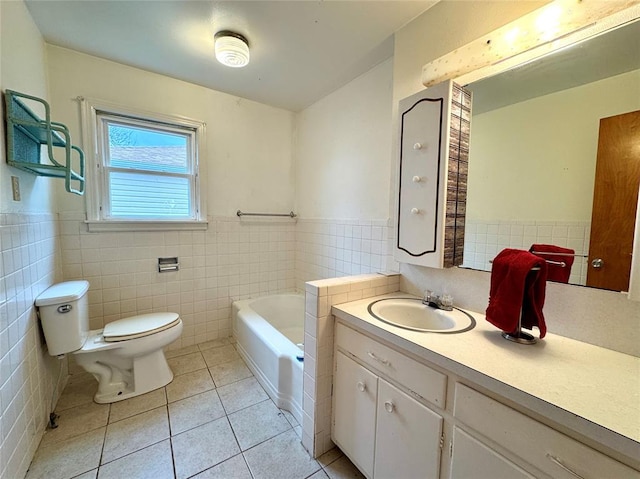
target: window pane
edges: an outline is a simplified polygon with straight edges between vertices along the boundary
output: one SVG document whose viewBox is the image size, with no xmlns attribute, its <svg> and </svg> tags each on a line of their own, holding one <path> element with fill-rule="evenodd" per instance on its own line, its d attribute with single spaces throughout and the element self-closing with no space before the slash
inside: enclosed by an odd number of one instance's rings
<svg viewBox="0 0 640 479">
<path fill-rule="evenodd" d="M 179 219 L 191 218 L 190 205 L 190 181 L 186 178 L 179 178 L 137 173 L 111 172 L 109 176 L 110 182 L 111 217 L 132 218 L 156 218 Z"/>
<path fill-rule="evenodd" d="M 185 173 L 189 172 L 187 153 L 189 134 L 182 134 L 148 128 L 149 129 L 116 123 L 107 122 L 109 145 L 109 164 L 114 167 L 138 169 L 154 171 Z"/>
</svg>

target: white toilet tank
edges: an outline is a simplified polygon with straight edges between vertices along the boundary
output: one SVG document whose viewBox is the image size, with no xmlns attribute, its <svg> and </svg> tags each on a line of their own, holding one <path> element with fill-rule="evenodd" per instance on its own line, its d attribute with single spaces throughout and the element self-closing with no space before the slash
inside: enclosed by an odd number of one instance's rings
<svg viewBox="0 0 640 479">
<path fill-rule="evenodd" d="M 47 345 L 49 354 L 55 356 L 75 351 L 81 349 L 88 336 L 89 330 L 89 323 L 88 300 L 86 293 L 89 288 L 89 283 L 83 280 L 59 283 L 51 286 L 36 298 L 35 304 L 39 309 L 39 314 Z"/>
</svg>

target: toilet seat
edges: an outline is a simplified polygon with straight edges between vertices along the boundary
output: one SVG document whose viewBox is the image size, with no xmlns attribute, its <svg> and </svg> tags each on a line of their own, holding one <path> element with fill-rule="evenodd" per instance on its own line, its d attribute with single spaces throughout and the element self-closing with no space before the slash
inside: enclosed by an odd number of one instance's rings
<svg viewBox="0 0 640 479">
<path fill-rule="evenodd" d="M 178 313 L 165 312 L 160 313 L 152 313 L 134 316 L 109 323 L 104 327 L 103 334 L 104 341 L 109 342 L 113 342 L 124 341 L 148 336 L 173 327 L 180 321 Z"/>
</svg>

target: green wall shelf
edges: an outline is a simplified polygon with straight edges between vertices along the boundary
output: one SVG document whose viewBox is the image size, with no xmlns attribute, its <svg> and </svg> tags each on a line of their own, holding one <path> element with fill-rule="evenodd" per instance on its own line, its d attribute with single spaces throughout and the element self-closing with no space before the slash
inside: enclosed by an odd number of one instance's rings
<svg viewBox="0 0 640 479">
<path fill-rule="evenodd" d="M 40 98 L 10 90 L 5 90 L 7 137 L 7 163 L 11 166 L 42 176 L 60 178 L 64 178 L 66 191 L 83 196 L 85 188 L 85 160 L 83 151 L 78 147 L 71 144 L 71 139 L 68 128 L 63 124 L 51 121 L 49 104 Z M 22 99 L 28 100 L 41 104 L 45 111 L 45 120 L 41 119 L 30 109 L 26 106 Z M 49 163 L 44 163 L 41 157 L 42 145 L 46 146 Z M 56 161 L 53 151 L 60 152 L 64 150 L 64 161 Z M 72 151 L 76 152 L 75 171 L 72 165 Z"/>
</svg>

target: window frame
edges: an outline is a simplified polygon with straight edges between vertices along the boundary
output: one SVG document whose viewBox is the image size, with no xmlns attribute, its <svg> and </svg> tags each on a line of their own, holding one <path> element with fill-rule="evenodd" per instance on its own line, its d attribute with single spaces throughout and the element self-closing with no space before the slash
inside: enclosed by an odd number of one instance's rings
<svg viewBox="0 0 640 479">
<path fill-rule="evenodd" d="M 181 116 L 149 112 L 94 99 L 85 98 L 81 100 L 83 107 L 83 141 L 87 157 L 86 179 L 87 183 L 86 203 L 87 217 L 86 222 L 89 232 L 117 231 L 203 230 L 207 228 L 205 205 L 205 193 L 200 180 L 205 165 L 199 160 L 204 156 L 206 126 L 204 122 L 194 120 Z M 159 131 L 168 131 L 172 129 L 183 134 L 188 131 L 191 141 L 192 158 L 190 168 L 192 172 L 182 176 L 190 178 L 192 189 L 190 197 L 190 205 L 194 214 L 193 218 L 176 219 L 164 218 L 149 219 L 135 218 L 127 219 L 111 216 L 109 192 L 108 164 L 104 154 L 108 149 L 108 140 L 105 136 L 108 121 L 146 128 L 157 126 Z"/>
</svg>

